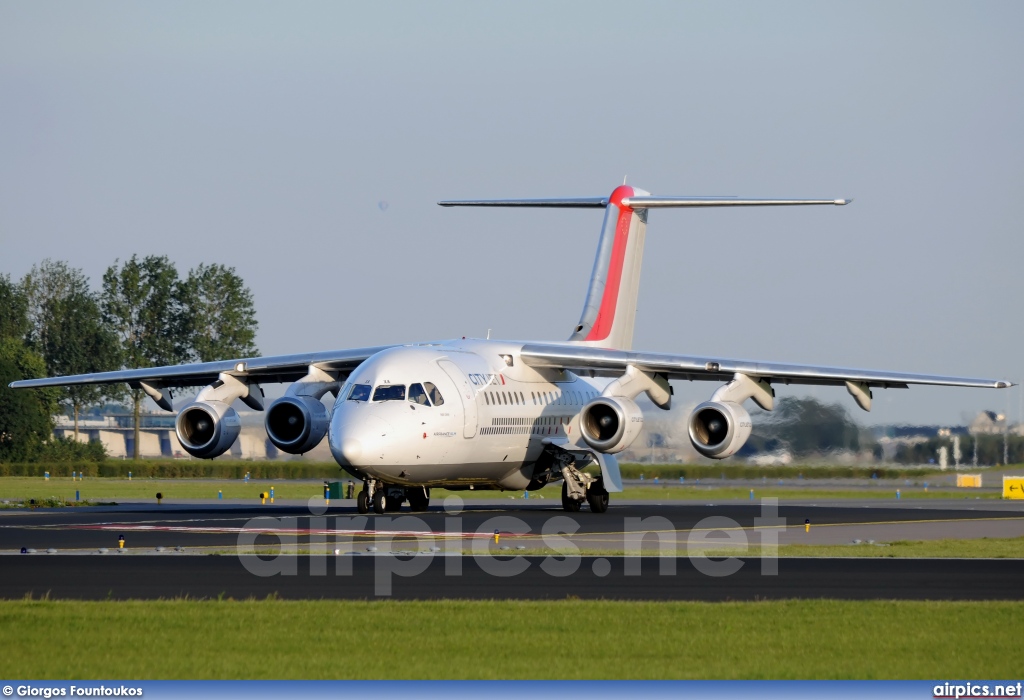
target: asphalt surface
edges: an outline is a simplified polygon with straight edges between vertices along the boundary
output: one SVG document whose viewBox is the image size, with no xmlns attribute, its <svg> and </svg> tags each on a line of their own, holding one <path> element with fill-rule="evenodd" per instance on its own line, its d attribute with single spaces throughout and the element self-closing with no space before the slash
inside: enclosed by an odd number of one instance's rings
<svg viewBox="0 0 1024 700">
<path fill-rule="evenodd" d="M 552 503 L 469 502 L 461 512 L 448 513 L 438 506 L 425 513 L 358 516 L 347 503 L 312 515 L 307 504 L 246 505 L 226 504 L 135 505 L 0 512 L 0 596 L 99 599 L 192 597 L 399 598 L 559 599 L 738 600 L 791 598 L 900 599 L 1024 599 L 1024 560 L 839 558 L 707 559 L 674 556 L 701 551 L 688 540 L 696 533 L 712 536 L 706 545 L 721 550 L 730 537 L 755 538 L 764 532 L 766 512 L 759 503 L 619 502 L 605 514 L 566 513 Z M 782 542 L 850 542 L 849 537 L 873 533 L 878 543 L 912 534 L 947 537 L 1006 537 L 1024 534 L 1024 505 L 1014 502 L 953 500 L 945 501 L 785 503 L 768 527 Z M 643 553 L 671 553 L 663 557 L 559 556 L 553 551 L 568 543 L 584 553 L 622 552 L 629 533 L 654 532 L 643 539 Z M 665 536 L 672 548 L 657 550 Z"/>
<path fill-rule="evenodd" d="M 145 557 L 108 555 L 102 557 L 46 556 L 6 556 L 0 578 L 0 598 L 19 599 L 28 595 L 58 599 L 135 599 L 231 597 L 235 599 L 277 597 L 288 599 L 561 599 L 701 600 L 706 601 L 830 598 L 835 599 L 1024 600 L 1024 560 L 777 559 L 778 575 L 763 575 L 762 560 L 737 559 L 740 569 L 728 575 L 710 575 L 697 569 L 689 559 L 571 557 L 564 559 L 536 557 L 509 558 L 381 555 L 312 558 L 288 556 L 265 562 L 254 557 L 173 555 Z M 659 566 L 675 567 L 675 572 L 662 575 Z M 626 572 L 629 565 L 639 566 L 639 576 Z M 460 574 L 446 569 L 454 564 L 461 568 Z"/>
<path fill-rule="evenodd" d="M 363 542 L 404 537 L 401 533 L 420 533 L 433 540 L 447 539 L 480 540 L 500 531 L 504 544 L 534 549 L 546 547 L 545 532 L 567 532 L 582 548 L 623 551 L 624 533 L 641 531 L 669 533 L 684 543 L 691 531 L 725 527 L 752 531 L 768 514 L 759 503 L 620 502 L 603 514 L 564 512 L 556 503 L 469 503 L 460 513 L 447 513 L 438 505 L 426 512 L 360 516 L 350 506 L 336 506 L 312 516 L 307 505 L 256 506 L 227 504 L 163 505 L 146 504 L 23 511 L 0 511 L 0 552 L 16 552 L 25 547 L 42 551 L 52 547 L 63 553 L 115 548 L 121 535 L 131 551 L 179 547 L 192 551 L 233 551 L 246 536 L 258 545 L 308 545 L 311 537 L 323 540 L 325 532 L 340 550 L 360 549 Z M 908 500 L 897 506 L 891 501 L 878 502 L 786 503 L 777 508 L 777 517 L 783 520 L 781 543 L 829 544 L 871 539 L 882 543 L 893 539 L 1024 536 L 1024 502 L 946 500 L 940 503 Z M 808 519 L 812 527 L 808 534 L 803 527 Z M 417 545 L 430 545 L 421 538 Z"/>
</svg>

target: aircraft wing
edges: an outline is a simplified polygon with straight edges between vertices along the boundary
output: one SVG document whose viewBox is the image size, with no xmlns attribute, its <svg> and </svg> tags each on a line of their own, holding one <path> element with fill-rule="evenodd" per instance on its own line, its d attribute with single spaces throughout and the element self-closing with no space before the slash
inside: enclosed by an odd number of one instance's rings
<svg viewBox="0 0 1024 700">
<path fill-rule="evenodd" d="M 630 364 L 643 371 L 667 375 L 669 379 L 687 380 L 728 381 L 737 373 L 767 380 L 771 383 L 842 386 L 848 382 L 862 384 L 876 388 L 907 388 L 910 384 L 987 388 L 1006 388 L 1014 385 L 1010 381 L 990 379 L 945 376 L 767 362 L 614 350 L 581 345 L 525 344 L 521 352 L 521 359 L 527 366 L 570 370 L 580 375 L 599 376 L 620 376 Z"/>
<path fill-rule="evenodd" d="M 210 362 L 116 371 L 15 381 L 10 384 L 10 388 L 32 388 L 92 384 L 106 384 L 147 382 L 170 388 L 200 386 L 212 383 L 223 373 L 239 377 L 245 377 L 252 383 L 274 383 L 295 381 L 306 375 L 311 365 L 327 371 L 351 371 L 371 356 L 392 346 L 376 347 L 287 355 L 247 358 Z"/>
</svg>

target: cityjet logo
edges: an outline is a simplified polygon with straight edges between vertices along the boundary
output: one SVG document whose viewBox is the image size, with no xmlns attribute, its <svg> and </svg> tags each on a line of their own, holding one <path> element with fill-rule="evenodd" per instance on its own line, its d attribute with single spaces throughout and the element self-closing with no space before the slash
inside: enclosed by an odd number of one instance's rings
<svg viewBox="0 0 1024 700">
<path fill-rule="evenodd" d="M 468 375 L 471 382 L 476 386 L 485 387 L 493 385 L 503 385 L 504 381 L 501 375 L 489 374 L 472 373 Z"/>
</svg>

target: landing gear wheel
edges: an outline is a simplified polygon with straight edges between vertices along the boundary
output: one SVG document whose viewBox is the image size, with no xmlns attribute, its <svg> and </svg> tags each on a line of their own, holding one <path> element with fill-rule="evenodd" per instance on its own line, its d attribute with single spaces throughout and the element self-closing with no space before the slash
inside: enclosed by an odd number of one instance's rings
<svg viewBox="0 0 1024 700">
<path fill-rule="evenodd" d="M 360 514 L 365 514 L 369 512 L 370 508 L 370 501 L 368 492 L 365 490 L 361 490 L 357 496 L 357 509 Z"/>
<path fill-rule="evenodd" d="M 599 480 L 591 485 L 586 494 L 586 498 L 592 512 L 597 513 L 603 513 L 607 510 L 609 502 L 609 495 L 607 491 L 603 486 L 603 482 Z"/>
<path fill-rule="evenodd" d="M 373 509 L 376 514 L 383 514 L 389 504 L 386 495 L 386 491 L 384 488 L 380 488 L 374 493 L 373 500 Z"/>
<path fill-rule="evenodd" d="M 406 495 L 411 511 L 416 512 L 420 512 L 428 510 L 429 504 L 429 490 L 421 487 L 407 488 Z"/>
<path fill-rule="evenodd" d="M 561 496 L 563 510 L 570 512 L 579 512 L 581 508 L 582 503 L 569 497 L 567 485 L 563 480 L 562 489 L 562 498 Z"/>
</svg>

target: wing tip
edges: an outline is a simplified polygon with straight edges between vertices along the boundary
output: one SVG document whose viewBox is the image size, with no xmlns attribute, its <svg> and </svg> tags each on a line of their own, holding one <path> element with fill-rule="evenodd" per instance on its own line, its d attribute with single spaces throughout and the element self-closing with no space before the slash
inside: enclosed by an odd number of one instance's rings
<svg viewBox="0 0 1024 700">
<path fill-rule="evenodd" d="M 844 199 L 837 199 L 833 201 L 836 206 L 844 206 L 853 202 L 853 198 L 848 198 Z"/>
</svg>

